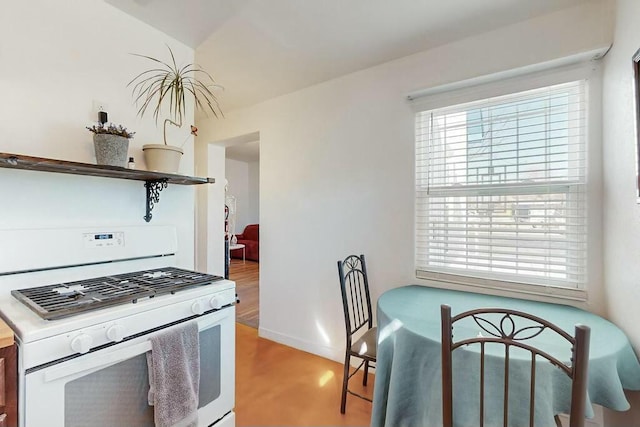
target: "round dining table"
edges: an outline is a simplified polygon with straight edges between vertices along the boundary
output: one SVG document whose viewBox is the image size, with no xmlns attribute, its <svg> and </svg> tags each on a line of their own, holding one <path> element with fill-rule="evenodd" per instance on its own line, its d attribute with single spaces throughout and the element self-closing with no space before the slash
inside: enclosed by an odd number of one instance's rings
<svg viewBox="0 0 640 427">
<path fill-rule="evenodd" d="M 591 337 L 588 367 L 587 404 L 587 417 L 593 417 L 592 403 L 598 404 L 621 412 L 630 408 L 623 389 L 640 390 L 640 363 L 625 334 L 616 325 L 597 315 L 572 306 L 413 285 L 392 289 L 381 295 L 377 303 L 378 343 L 375 383 L 371 426 L 413 426 L 442 427 L 441 304 L 449 304 L 453 316 L 467 310 L 490 307 L 511 309 L 529 313 L 550 321 L 573 336 L 576 323 L 590 326 Z M 454 422 L 456 426 L 479 426 L 480 407 L 479 403 L 478 358 L 472 350 L 460 349 L 454 352 Z M 555 414 L 569 412 L 571 380 L 562 372 L 548 363 L 536 362 L 536 369 L 541 365 L 541 373 L 536 375 L 535 427 L 553 427 Z M 514 354 L 510 356 L 509 380 L 514 385 L 509 392 L 510 400 L 523 403 L 509 405 L 509 427 L 529 426 L 529 374 L 531 366 L 530 356 Z M 502 425 L 504 366 L 504 353 L 493 352 L 485 364 L 485 426 Z M 565 353 L 561 353 L 561 342 L 541 336 L 536 344 L 567 362 L 571 356 L 569 343 L 564 342 Z M 471 335 L 483 332 L 468 325 L 454 330 L 454 334 Z M 466 353 L 456 358 L 456 352 Z M 524 396 L 512 395 L 521 392 Z"/>
</svg>

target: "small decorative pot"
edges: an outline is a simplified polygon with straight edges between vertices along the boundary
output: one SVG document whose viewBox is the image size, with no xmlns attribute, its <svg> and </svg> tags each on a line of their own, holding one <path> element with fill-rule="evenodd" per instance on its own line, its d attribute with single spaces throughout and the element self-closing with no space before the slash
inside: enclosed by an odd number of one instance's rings
<svg viewBox="0 0 640 427">
<path fill-rule="evenodd" d="M 129 139 L 122 136 L 109 134 L 93 134 L 94 146 L 96 157 L 96 161 L 98 165 L 105 165 L 122 167 L 127 168 Z"/>
</svg>

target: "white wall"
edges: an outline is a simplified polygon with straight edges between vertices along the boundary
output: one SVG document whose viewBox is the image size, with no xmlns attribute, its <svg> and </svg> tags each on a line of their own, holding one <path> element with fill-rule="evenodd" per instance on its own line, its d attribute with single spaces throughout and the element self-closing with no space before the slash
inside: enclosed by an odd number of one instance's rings
<svg viewBox="0 0 640 427">
<path fill-rule="evenodd" d="M 636 166 L 635 111 L 633 85 L 632 56 L 640 47 L 640 28 L 637 21 L 640 16 L 640 3 L 636 0 L 617 0 L 617 6 L 614 44 L 605 61 L 604 90 L 603 151 L 604 173 L 604 214 L 605 276 L 607 305 L 609 317 L 626 332 L 636 349 L 640 349 L 640 280 L 640 207 L 636 202 Z M 630 393 L 632 409 L 629 413 L 622 414 L 609 412 L 605 413 L 608 426 L 640 426 L 640 392 Z"/>
<path fill-rule="evenodd" d="M 248 180 L 249 192 L 248 215 L 247 224 L 259 224 L 259 220 L 260 216 L 259 212 L 260 190 L 260 184 L 259 180 L 260 176 L 260 163 L 258 161 L 248 163 Z"/>
<path fill-rule="evenodd" d="M 524 22 L 355 73 L 241 110 L 226 113 L 226 119 L 214 122 L 200 122 L 201 136 L 198 143 L 213 142 L 256 131 L 260 132 L 260 211 L 261 235 L 260 335 L 338 360 L 344 345 L 344 328 L 335 261 L 351 253 L 366 253 L 373 299 L 392 287 L 416 282 L 413 257 L 414 159 L 413 114 L 404 98 L 410 91 L 550 60 L 610 44 L 612 31 L 607 7 L 590 1 L 581 6 Z"/>
<path fill-rule="evenodd" d="M 224 227 L 225 217 L 224 202 L 225 192 L 224 179 L 221 179 L 214 185 L 209 186 L 207 200 L 219 200 L 223 203 L 214 205 L 209 209 L 206 221 L 210 224 L 207 235 L 207 271 L 217 271 L 224 272 L 225 248 L 225 240 Z M 221 174 L 219 176 L 225 176 L 225 160 L 224 155 L 225 151 L 224 147 L 212 145 L 207 145 L 206 150 L 207 170 L 209 175 Z"/>
<path fill-rule="evenodd" d="M 247 162 L 230 159 L 226 159 L 225 166 L 225 175 L 228 182 L 228 189 L 227 194 L 235 197 L 236 201 L 235 230 L 230 230 L 236 234 L 240 234 L 248 223 L 249 213 L 249 168 Z"/>
<path fill-rule="evenodd" d="M 259 162 L 247 162 L 227 158 L 225 164 L 225 174 L 228 181 L 228 194 L 233 195 L 236 199 L 236 217 L 235 234 L 242 233 L 246 225 L 259 223 Z"/>
<path fill-rule="evenodd" d="M 92 163 L 95 162 L 91 134 L 84 128 L 96 119 L 91 111 L 94 98 L 109 105 L 109 119 L 138 132 L 131 142 L 130 155 L 135 157 L 138 167 L 145 167 L 140 148 L 143 144 L 161 141 L 161 131 L 156 128 L 152 118 L 137 119 L 128 83 L 135 75 L 150 66 L 144 60 L 128 55 L 132 52 L 167 58 L 166 44 L 170 45 L 180 62 L 193 61 L 193 50 L 99 0 L 76 0 L 64 1 L 35 0 L 27 2 L 14 1 L 3 2 L 0 22 L 0 151 Z M 101 225 L 144 225 L 145 197 L 143 182 L 58 174 L 0 169 L 0 229 Z M 172 224 L 178 227 L 179 249 L 179 265 L 193 268 L 194 248 L 194 187 L 171 185 L 160 195 L 160 201 L 154 209 L 152 224 Z M 181 173 L 193 174 L 193 143 L 187 140 L 181 166 Z M 187 129 L 175 138 L 179 145 L 189 133 Z M 193 114 L 189 111 L 188 120 L 192 120 Z"/>
</svg>

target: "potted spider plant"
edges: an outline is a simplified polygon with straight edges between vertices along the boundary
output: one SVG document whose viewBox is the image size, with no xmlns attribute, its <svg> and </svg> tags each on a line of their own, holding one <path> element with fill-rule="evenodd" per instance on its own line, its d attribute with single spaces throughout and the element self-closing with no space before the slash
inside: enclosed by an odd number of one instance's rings
<svg viewBox="0 0 640 427">
<path fill-rule="evenodd" d="M 183 154 L 182 146 L 175 146 L 167 144 L 167 125 L 182 127 L 188 100 L 192 101 L 196 109 L 200 109 L 206 113 L 211 112 L 216 118 L 223 114 L 220 108 L 217 98 L 211 89 L 215 87 L 222 88 L 214 80 L 210 74 L 194 63 L 178 66 L 171 48 L 167 46 L 171 59 L 169 63 L 149 56 L 137 54 L 133 55 L 146 59 L 154 63 L 152 68 L 139 74 L 130 81 L 127 86 L 132 88 L 132 93 L 138 109 L 138 114 L 141 118 L 150 111 L 157 125 L 160 118 L 168 106 L 168 117 L 163 120 L 163 134 L 164 144 L 148 144 L 143 146 L 143 151 L 148 169 L 168 173 L 177 173 L 180 160 Z M 191 124 L 190 133 L 196 135 L 197 128 Z"/>
</svg>

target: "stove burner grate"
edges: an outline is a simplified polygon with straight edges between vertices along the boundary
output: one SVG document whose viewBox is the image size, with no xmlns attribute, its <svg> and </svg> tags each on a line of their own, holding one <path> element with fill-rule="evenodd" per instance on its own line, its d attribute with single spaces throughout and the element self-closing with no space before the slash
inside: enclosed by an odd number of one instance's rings
<svg viewBox="0 0 640 427">
<path fill-rule="evenodd" d="M 222 279 L 222 277 L 171 267 L 162 268 L 88 279 L 84 280 L 16 290 L 11 291 L 12 295 L 26 305 L 44 319 L 51 320 L 62 318 L 106 307 L 128 303 L 135 303 L 138 299 L 167 294 L 172 294 L 178 291 L 209 284 Z"/>
</svg>

